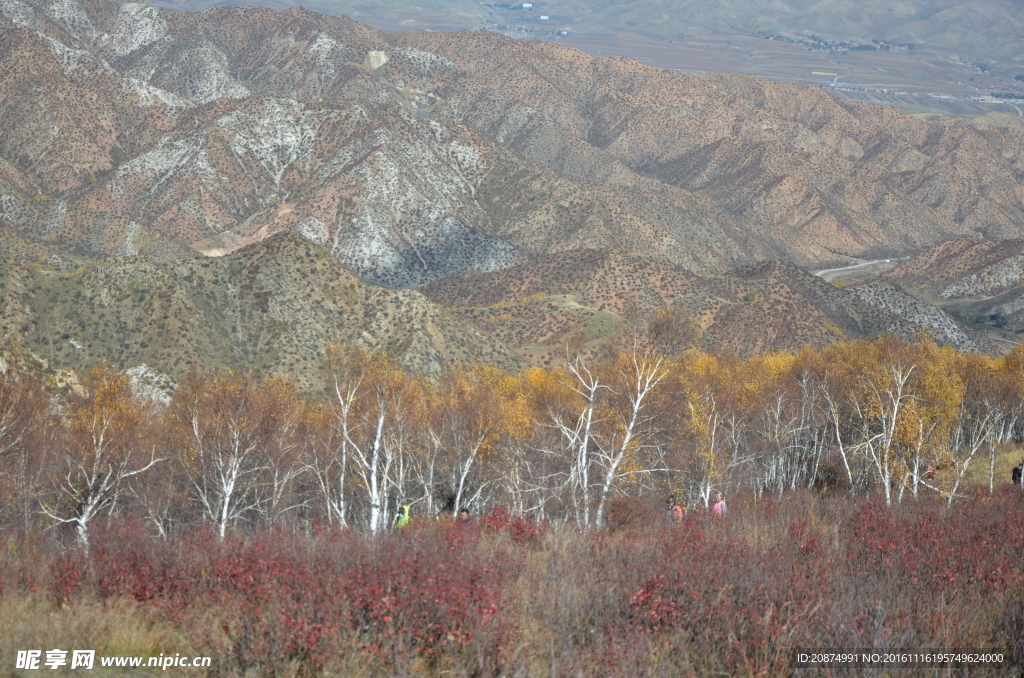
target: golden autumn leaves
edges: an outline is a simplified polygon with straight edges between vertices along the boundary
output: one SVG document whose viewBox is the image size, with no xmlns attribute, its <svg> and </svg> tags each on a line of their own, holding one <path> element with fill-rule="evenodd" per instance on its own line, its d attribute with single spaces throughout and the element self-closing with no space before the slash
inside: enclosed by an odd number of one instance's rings
<svg viewBox="0 0 1024 678">
<path fill-rule="evenodd" d="M 924 340 L 913 343 L 884 338 L 743 359 L 690 349 L 667 357 L 631 349 L 514 374 L 483 365 L 460 365 L 436 382 L 402 370 L 385 355 L 329 350 L 325 368 L 329 389 L 310 395 L 279 379 L 229 373 L 217 376 L 194 372 L 182 378 L 168 406 L 138 399 L 125 375 L 97 370 L 83 380 L 83 395 L 52 396 L 37 375 L 12 367 L 0 375 L 0 481 L 4 497 L 2 519 L 30 524 L 69 524 L 85 546 L 90 522 L 102 514 L 138 515 L 164 536 L 187 524 L 208 523 L 221 535 L 239 524 L 317 521 L 385 530 L 398 504 L 412 504 L 414 516 L 506 505 L 514 515 L 600 526 L 614 497 L 673 493 L 691 506 L 706 506 L 714 491 L 784 492 L 804 486 L 883 495 L 890 504 L 925 492 L 954 501 L 971 469 L 984 465 L 992 488 L 998 449 L 1020 435 L 1024 420 L 1024 348 L 1001 357 L 962 353 Z"/>
</svg>

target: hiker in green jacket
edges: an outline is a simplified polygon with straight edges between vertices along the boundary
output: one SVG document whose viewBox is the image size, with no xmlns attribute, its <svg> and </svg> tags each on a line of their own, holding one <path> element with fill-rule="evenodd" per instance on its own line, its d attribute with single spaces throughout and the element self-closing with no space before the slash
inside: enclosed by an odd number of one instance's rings
<svg viewBox="0 0 1024 678">
<path fill-rule="evenodd" d="M 401 505 L 395 520 L 395 527 L 400 529 L 405 527 L 410 521 L 410 505 Z"/>
</svg>

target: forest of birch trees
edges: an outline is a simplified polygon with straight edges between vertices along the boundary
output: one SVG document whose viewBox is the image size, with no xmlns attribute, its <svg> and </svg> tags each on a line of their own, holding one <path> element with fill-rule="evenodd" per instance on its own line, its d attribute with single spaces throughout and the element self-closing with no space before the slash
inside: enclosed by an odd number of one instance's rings
<svg viewBox="0 0 1024 678">
<path fill-rule="evenodd" d="M 59 389 L 46 376 L 7 360 L 0 380 L 0 524 L 32 532 L 55 529 L 88 548 L 90 525 L 105 516 L 135 516 L 163 538 L 191 525 L 208 524 L 222 537 L 230 530 L 260 525 L 325 525 L 376 532 L 390 528 L 398 505 L 411 504 L 413 515 L 428 519 L 466 509 L 477 515 L 501 505 L 514 516 L 589 529 L 607 524 L 614 503 L 641 496 L 660 502 L 670 493 L 692 510 L 705 509 L 713 492 L 754 497 L 802 489 L 883 497 L 889 505 L 928 495 L 952 502 L 964 494 L 964 477 L 985 470 L 988 490 L 1007 479 L 994 477 L 997 449 L 1021 436 L 1024 428 L 1024 348 L 1000 357 L 964 353 L 924 340 L 912 344 L 890 337 L 841 343 L 822 349 L 739 359 L 690 349 L 669 356 L 628 348 L 515 374 L 480 365 L 458 365 L 436 382 L 408 373 L 385 356 L 330 350 L 324 366 L 326 389 L 305 394 L 283 380 L 246 374 L 194 372 L 180 379 L 168 403 L 139 396 L 124 373 L 96 368 L 74 389 Z"/>
</svg>

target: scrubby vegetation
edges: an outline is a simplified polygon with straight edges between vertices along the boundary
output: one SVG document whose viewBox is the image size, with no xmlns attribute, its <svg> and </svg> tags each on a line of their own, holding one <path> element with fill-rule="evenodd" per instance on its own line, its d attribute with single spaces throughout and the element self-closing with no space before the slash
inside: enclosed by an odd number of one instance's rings
<svg viewBox="0 0 1024 678">
<path fill-rule="evenodd" d="M 323 373 L 332 388 L 310 395 L 281 380 L 194 371 L 167 397 L 134 388 L 128 376 L 97 370 L 62 389 L 12 354 L 0 365 L 1 615 L 3 652 L 85 638 L 108 654 L 187 652 L 215 657 L 215 674 L 406 675 L 451 671 L 455 675 L 786 675 L 793 670 L 791 648 L 994 649 L 1006 654 L 1005 675 L 1024 667 L 1021 557 L 1024 553 L 1023 494 L 1008 483 L 1024 414 L 1024 348 L 999 359 L 885 338 L 744 360 L 688 349 L 669 356 L 623 350 L 519 374 L 468 364 L 433 382 L 399 370 L 386 356 L 331 351 Z M 660 505 L 671 492 L 689 509 L 681 524 L 664 521 Z M 731 510 L 722 520 L 707 513 L 709 498 L 724 490 Z M 402 530 L 391 529 L 395 508 L 411 504 L 414 521 Z M 450 520 L 465 507 L 475 516 L 465 523 Z"/>
<path fill-rule="evenodd" d="M 970 675 L 1018 675 L 1024 665 L 1021 560 L 1024 555 L 1024 494 L 1008 489 L 952 508 L 932 498 L 888 508 L 879 498 L 819 497 L 803 492 L 756 500 L 753 495 L 737 498 L 725 520 L 692 511 L 678 524 L 663 521 L 658 511 L 634 504 L 634 523 L 619 529 L 582 532 L 514 518 L 501 508 L 467 524 L 419 519 L 404 530 L 376 536 L 319 525 L 300 530 L 274 528 L 230 533 L 220 540 L 208 527 L 188 530 L 165 540 L 154 539 L 141 524 L 130 520 L 103 521 L 88 559 L 80 550 L 61 553 L 46 542 L 10 531 L 4 534 L 0 581 L 4 657 L 27 646 L 78 647 L 87 640 L 102 653 L 211 655 L 215 675 L 480 675 L 693 675 L 782 676 L 793 674 L 793 648 L 992 650 L 1005 655 L 1001 666 Z"/>
</svg>

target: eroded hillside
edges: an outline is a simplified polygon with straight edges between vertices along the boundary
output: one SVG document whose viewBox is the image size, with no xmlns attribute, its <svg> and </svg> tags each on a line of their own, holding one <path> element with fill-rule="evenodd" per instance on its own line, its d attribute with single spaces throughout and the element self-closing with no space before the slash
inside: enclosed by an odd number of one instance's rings
<svg viewBox="0 0 1024 678">
<path fill-rule="evenodd" d="M 885 276 L 924 300 L 935 304 L 977 329 L 986 331 L 995 340 L 1007 346 L 1017 343 L 1024 332 L 1024 240 L 980 241 L 959 238 L 930 249 L 902 263 Z"/>
<path fill-rule="evenodd" d="M 328 341 L 385 348 L 427 374 L 469 358 L 507 365 L 548 360 L 566 346 L 592 346 L 646 327 L 663 307 L 690 316 L 706 344 L 743 355 L 889 332 L 910 336 L 922 329 L 963 349 L 985 350 L 985 342 L 933 307 L 884 284 L 839 291 L 797 268 L 875 254 L 910 253 L 960 237 L 1021 238 L 1024 230 L 1024 129 L 995 119 L 966 125 L 913 118 L 893 109 L 840 103 L 817 89 L 738 76 L 687 75 L 620 58 L 597 59 L 575 50 L 487 33 L 382 33 L 342 17 L 235 5 L 191 14 L 113 0 L 4 0 L 0 5 L 0 248 L 7 261 L 4 341 L 25 344 L 57 365 L 154 363 L 177 374 L 192 364 L 245 366 L 310 380 Z M 445 313 L 417 294 L 394 289 L 423 287 Z"/>
<path fill-rule="evenodd" d="M 370 282 L 408 288 L 471 269 L 490 270 L 580 247 L 617 246 L 711 274 L 772 257 L 810 266 L 848 256 L 911 251 L 961 236 L 1016 237 L 1024 235 L 1022 196 L 1024 134 L 1011 127 L 933 125 L 891 109 L 840 103 L 819 90 L 739 76 L 680 74 L 620 58 L 597 59 L 571 49 L 487 33 L 380 33 L 354 22 L 295 9 L 280 13 L 263 8 L 230 7 L 189 14 L 109 0 L 63 0 L 47 8 L 25 0 L 5 0 L 0 17 L 6 28 L 0 38 L 0 157 L 3 220 L 59 252 L 94 256 L 162 251 L 178 242 L 218 254 L 284 229 L 300 230 Z"/>
</svg>

